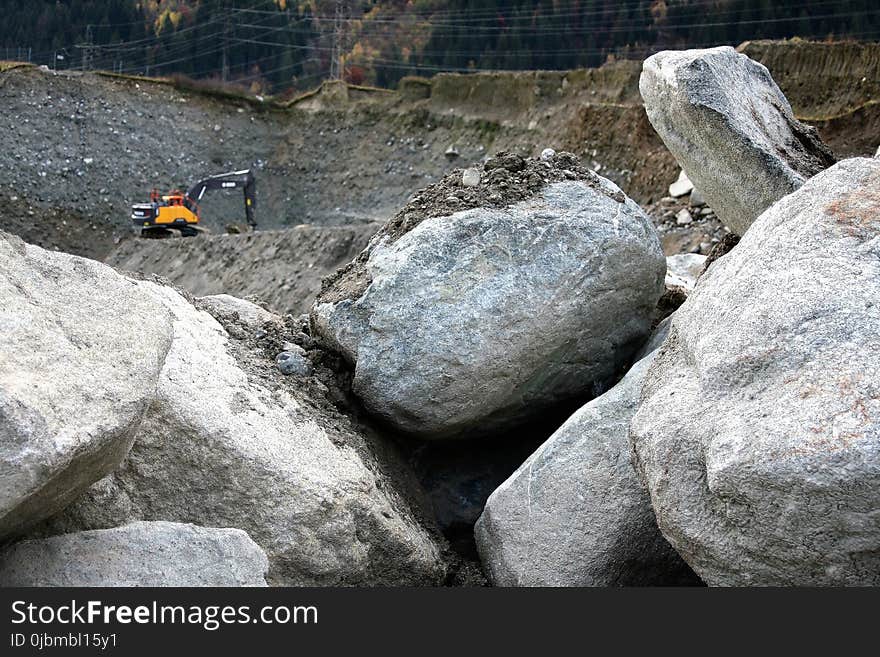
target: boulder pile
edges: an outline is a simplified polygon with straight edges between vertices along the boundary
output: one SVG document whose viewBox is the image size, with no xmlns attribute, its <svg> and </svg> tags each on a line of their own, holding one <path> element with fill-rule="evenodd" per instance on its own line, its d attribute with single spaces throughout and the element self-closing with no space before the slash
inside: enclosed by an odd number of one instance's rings
<svg viewBox="0 0 880 657">
<path fill-rule="evenodd" d="M 425 188 L 373 236 L 364 251 L 326 280 L 308 315 L 283 317 L 229 294 L 194 299 L 154 276 L 126 274 L 75 256 L 48 252 L 0 234 L 0 585 L 424 585 L 489 583 L 501 586 L 734 585 L 880 585 L 880 158 L 839 161 L 800 123 L 764 67 L 729 48 L 655 54 L 645 62 L 640 84 L 649 118 L 684 170 L 669 198 L 689 198 L 674 220 L 683 226 L 696 221 L 689 208 L 708 206 L 733 232 L 666 258 L 651 220 L 620 188 L 581 165 L 574 155 L 547 148 L 535 159 L 504 151 Z"/>
<path fill-rule="evenodd" d="M 490 581 L 501 586 L 569 586 L 672 585 L 692 583 L 697 579 L 659 532 L 646 489 L 631 466 L 628 433 L 630 421 L 636 409 L 642 383 L 656 351 L 639 361 L 619 384 L 575 413 L 490 497 L 476 528 L 476 541 Z"/>
<path fill-rule="evenodd" d="M 57 515 L 36 530 L 42 535 L 118 527 L 139 520 L 160 520 L 245 530 L 269 557 L 268 581 L 274 584 L 436 584 L 445 578 L 444 544 L 420 509 L 419 493 L 400 475 L 401 489 L 396 488 L 394 472 L 402 470 L 391 450 L 335 408 L 320 381 L 284 376 L 272 362 L 286 334 L 282 319 L 238 300 L 210 299 L 204 303 L 227 323 L 227 327 L 172 288 L 157 281 L 125 278 L 106 266 L 74 256 L 47 252 L 5 235 L 0 238 L 3 343 L 0 406 L 2 410 L 3 538 L 14 538 L 53 514 Z M 27 554 L 44 554 L 36 546 Z"/>
<path fill-rule="evenodd" d="M 837 164 L 811 131 L 794 119 L 786 101 L 762 66 L 726 48 L 707 51 L 658 54 L 646 62 L 641 85 L 651 121 L 707 200 L 737 234 L 721 238 L 707 258 L 685 253 L 668 258 L 667 289 L 688 300 L 660 325 L 638 361 L 616 387 L 581 408 L 490 496 L 476 528 L 477 545 L 489 580 L 498 585 L 603 585 L 627 583 L 687 583 L 691 576 L 683 561 L 708 585 L 877 585 L 880 581 L 880 393 L 877 388 L 880 346 L 880 250 L 880 169 L 876 159 L 850 159 Z M 683 175 L 674 192 L 695 194 Z"/>
</svg>

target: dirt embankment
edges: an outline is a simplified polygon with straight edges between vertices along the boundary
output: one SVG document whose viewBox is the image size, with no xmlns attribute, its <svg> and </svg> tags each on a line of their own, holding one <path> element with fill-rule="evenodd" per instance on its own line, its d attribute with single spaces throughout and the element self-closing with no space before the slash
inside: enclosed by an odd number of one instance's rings
<svg viewBox="0 0 880 657">
<path fill-rule="evenodd" d="M 815 126 L 823 139 L 839 158 L 873 154 L 880 143 L 880 44 L 846 43 L 817 43 L 794 39 L 787 41 L 756 41 L 743 43 L 738 50 L 767 66 L 790 102 L 798 118 Z"/>
<path fill-rule="evenodd" d="M 277 312 L 297 315 L 306 312 L 320 289 L 322 278 L 348 262 L 361 251 L 377 228 L 378 224 L 358 224 L 346 227 L 300 226 L 285 230 L 263 231 L 238 235 L 214 235 L 188 239 L 130 240 L 109 256 L 108 263 L 122 270 L 160 275 L 197 296 L 226 293 L 242 298 L 257 297 Z"/>
<path fill-rule="evenodd" d="M 751 41 L 743 43 L 737 50 L 767 66 L 801 120 L 820 121 L 846 114 L 880 98 L 880 44 L 866 44 L 853 42 L 835 43 L 819 43 L 795 39 L 786 41 Z"/>
</svg>

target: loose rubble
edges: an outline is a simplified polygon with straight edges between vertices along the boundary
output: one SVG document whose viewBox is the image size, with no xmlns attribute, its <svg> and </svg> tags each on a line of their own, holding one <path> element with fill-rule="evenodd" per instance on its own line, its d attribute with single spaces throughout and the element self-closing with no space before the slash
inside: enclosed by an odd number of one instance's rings
<svg viewBox="0 0 880 657">
<path fill-rule="evenodd" d="M 661 197 L 659 201 L 647 205 L 645 210 L 652 218 L 658 233 L 664 253 L 668 256 L 683 253 L 692 253 L 707 255 L 729 232 L 720 221 L 712 208 L 706 206 L 705 201 L 696 190 L 676 198 L 669 196 Z"/>
</svg>

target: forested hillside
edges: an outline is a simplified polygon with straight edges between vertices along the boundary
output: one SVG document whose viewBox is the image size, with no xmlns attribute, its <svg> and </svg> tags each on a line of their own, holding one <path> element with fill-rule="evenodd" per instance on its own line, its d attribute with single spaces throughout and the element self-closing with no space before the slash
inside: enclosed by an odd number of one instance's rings
<svg viewBox="0 0 880 657">
<path fill-rule="evenodd" d="M 384 0 L 3 0 L 4 20 L 0 28 L 0 58 L 31 61 L 59 68 L 94 68 L 152 75 L 184 74 L 196 78 L 214 78 L 245 86 L 256 92 L 309 88 L 329 77 L 343 77 L 352 82 L 393 86 L 403 75 L 494 69 L 560 69 L 598 65 L 610 58 L 639 58 L 663 48 L 704 46 L 762 38 L 789 38 L 877 40 L 880 36 L 880 12 L 873 0 Z"/>
</svg>

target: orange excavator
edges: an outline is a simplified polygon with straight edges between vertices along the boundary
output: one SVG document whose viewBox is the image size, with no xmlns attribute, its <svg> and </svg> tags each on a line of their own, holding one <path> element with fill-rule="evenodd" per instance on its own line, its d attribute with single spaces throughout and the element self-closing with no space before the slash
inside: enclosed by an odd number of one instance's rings
<svg viewBox="0 0 880 657">
<path fill-rule="evenodd" d="M 176 190 L 162 196 L 155 188 L 151 193 L 150 203 L 139 203 L 132 206 L 131 217 L 134 227 L 140 228 L 142 237 L 170 237 L 176 235 L 184 237 L 194 236 L 206 230 L 199 225 L 201 220 L 199 204 L 206 192 L 212 190 L 242 188 L 244 193 L 245 217 L 251 230 L 257 229 L 254 212 L 256 204 L 256 189 L 255 178 L 249 169 L 222 174 L 214 175 L 204 179 L 191 186 L 186 193 Z"/>
</svg>

